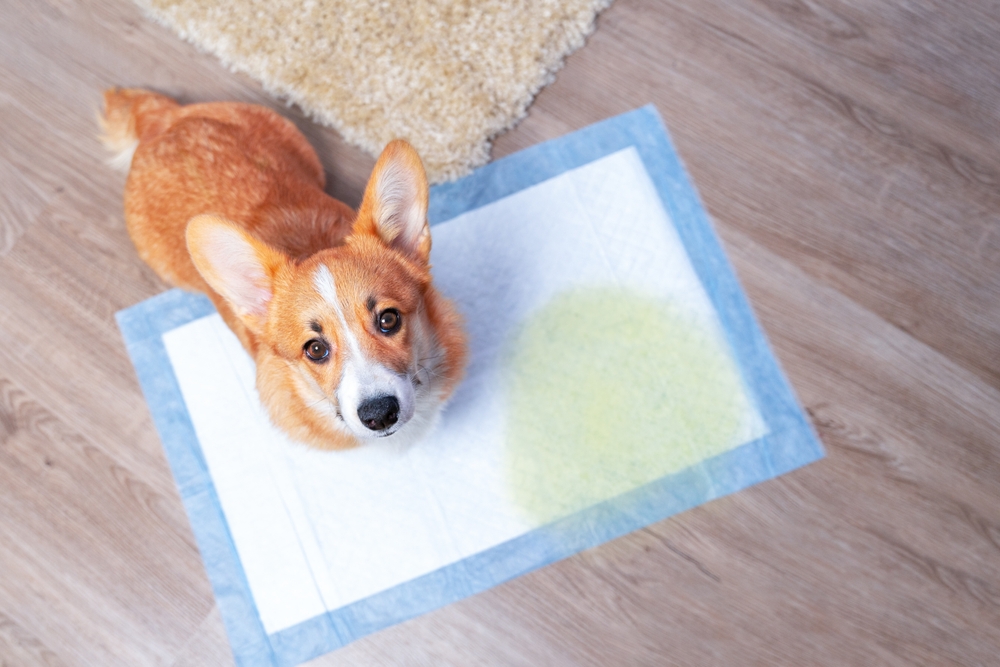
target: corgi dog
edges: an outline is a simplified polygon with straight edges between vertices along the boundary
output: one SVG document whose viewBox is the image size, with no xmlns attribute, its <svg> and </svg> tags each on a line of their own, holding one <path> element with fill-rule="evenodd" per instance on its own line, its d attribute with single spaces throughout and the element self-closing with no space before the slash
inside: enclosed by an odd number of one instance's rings
<svg viewBox="0 0 1000 667">
<path fill-rule="evenodd" d="M 103 142 L 116 153 L 115 163 L 128 171 L 124 200 L 126 226 L 141 258 L 168 284 L 206 294 L 256 363 L 258 393 L 274 424 L 295 440 L 323 449 L 344 449 L 381 437 L 410 441 L 426 433 L 462 375 L 466 358 L 465 336 L 455 307 L 432 286 L 429 262 L 431 239 L 427 218 L 428 186 L 423 164 L 411 145 L 399 139 L 389 144 L 378 159 L 357 212 L 324 193 L 325 175 L 315 151 L 290 121 L 263 107 L 238 103 L 179 104 L 171 98 L 141 89 L 111 89 L 104 93 Z"/>
</svg>

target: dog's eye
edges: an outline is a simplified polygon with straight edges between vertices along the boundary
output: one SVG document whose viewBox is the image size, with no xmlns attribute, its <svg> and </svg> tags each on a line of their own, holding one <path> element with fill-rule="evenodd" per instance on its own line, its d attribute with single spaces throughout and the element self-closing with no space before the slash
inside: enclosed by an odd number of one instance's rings
<svg viewBox="0 0 1000 667">
<path fill-rule="evenodd" d="M 385 334 L 390 334 L 398 330 L 401 324 L 401 316 L 397 310 L 393 309 L 388 309 L 379 313 L 378 325 L 381 332 Z"/>
<path fill-rule="evenodd" d="M 307 342 L 304 346 L 304 352 L 309 359 L 315 362 L 322 362 L 329 356 L 329 349 L 326 343 L 318 339 L 314 339 Z"/>
</svg>

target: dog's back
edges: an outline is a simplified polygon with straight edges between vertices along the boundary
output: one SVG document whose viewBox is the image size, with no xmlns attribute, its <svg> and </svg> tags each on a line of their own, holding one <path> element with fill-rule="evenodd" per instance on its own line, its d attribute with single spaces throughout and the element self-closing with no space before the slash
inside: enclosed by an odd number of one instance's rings
<svg viewBox="0 0 1000 667">
<path fill-rule="evenodd" d="M 141 89 L 112 89 L 105 92 L 104 144 L 115 153 L 111 163 L 129 172 L 124 195 L 125 224 L 141 258 L 168 284 L 207 294 L 229 326 L 252 353 L 257 343 L 233 313 L 229 304 L 208 285 L 191 260 L 185 240 L 186 225 L 194 216 L 211 213 L 237 224 L 259 240 L 294 258 L 305 258 L 322 249 L 337 245 L 350 231 L 355 211 L 324 193 L 325 178 L 322 165 L 311 146 L 292 123 L 265 107 L 229 102 L 181 105 L 168 97 Z"/>
<path fill-rule="evenodd" d="M 168 97 L 140 89 L 113 89 L 105 92 L 104 142 L 116 155 L 112 163 L 129 171 L 125 194 L 125 217 L 128 230 L 142 258 L 168 282 L 181 287 L 210 293 L 210 289 L 189 259 L 184 237 L 187 223 L 195 215 L 214 213 L 238 223 L 257 238 L 295 257 L 305 257 L 340 242 L 349 231 L 355 212 L 323 192 L 325 181 L 322 165 L 311 146 L 292 123 L 262 106 L 227 102 L 181 106 Z"/>
</svg>

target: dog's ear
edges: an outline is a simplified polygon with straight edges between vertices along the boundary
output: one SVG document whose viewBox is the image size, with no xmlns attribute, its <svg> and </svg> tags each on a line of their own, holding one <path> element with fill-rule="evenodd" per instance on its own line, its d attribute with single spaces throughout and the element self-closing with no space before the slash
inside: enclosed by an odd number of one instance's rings
<svg viewBox="0 0 1000 667">
<path fill-rule="evenodd" d="M 427 219 L 428 197 L 428 186 L 426 174 L 419 156 L 410 144 L 403 140 L 395 140 L 386 146 L 378 160 L 366 188 L 353 232 L 375 234 L 391 247 L 395 248 L 416 261 L 426 263 L 430 255 L 431 239 Z"/>
<path fill-rule="evenodd" d="M 199 215 L 189 221 L 186 232 L 187 246 L 195 266 L 214 291 L 221 295 L 232 307 L 237 316 L 253 329 L 259 329 L 267 312 L 268 305 L 273 295 L 273 277 L 278 268 L 287 261 L 282 253 L 255 239 L 233 223 L 215 215 Z"/>
</svg>

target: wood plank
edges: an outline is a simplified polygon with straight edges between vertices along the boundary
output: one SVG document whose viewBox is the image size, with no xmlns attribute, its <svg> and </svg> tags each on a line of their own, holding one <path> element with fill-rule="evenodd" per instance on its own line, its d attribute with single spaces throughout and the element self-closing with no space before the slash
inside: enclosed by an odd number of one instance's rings
<svg viewBox="0 0 1000 667">
<path fill-rule="evenodd" d="M 652 101 L 664 117 L 779 356 L 827 447 L 827 460 L 726 498 L 360 641 L 313 664 L 544 664 L 559 665 L 662 664 L 992 664 L 1000 647 L 1000 111 L 1000 19 L 991 2 L 815 0 L 619 0 L 599 19 L 599 29 L 537 100 L 520 127 L 496 140 L 495 155 L 503 155 Z M 222 624 L 160 446 L 113 320 L 113 313 L 165 288 L 135 255 L 121 222 L 122 175 L 106 169 L 93 118 L 103 88 L 142 84 L 191 101 L 227 99 L 264 103 L 290 116 L 318 148 L 334 194 L 355 205 L 374 161 L 148 20 L 128 0 L 0 0 L 0 181 L 0 610 L 0 662 L 7 664 L 231 665 Z"/>
<path fill-rule="evenodd" d="M 189 526 L 175 490 L 162 494 L 72 429 L 9 379 L 0 377 L 0 421 L 3 425 L 0 455 L 0 542 L 5 546 L 0 552 L 0 598 L 11 635 L 24 646 L 38 646 L 39 655 L 50 653 L 69 664 L 136 664 L 169 658 L 212 604 L 212 597 Z M 21 639 L 30 628 L 30 641 Z"/>
</svg>

